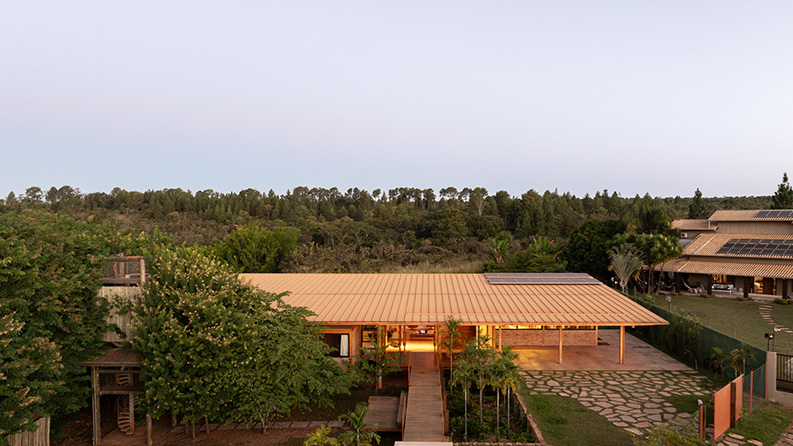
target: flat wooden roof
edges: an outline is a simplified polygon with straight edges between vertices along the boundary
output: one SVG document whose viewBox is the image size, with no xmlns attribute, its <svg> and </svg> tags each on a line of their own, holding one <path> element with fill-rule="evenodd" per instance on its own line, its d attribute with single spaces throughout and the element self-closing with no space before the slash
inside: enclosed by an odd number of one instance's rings
<svg viewBox="0 0 793 446">
<path fill-rule="evenodd" d="M 443 323 L 450 315 L 468 324 L 491 325 L 628 325 L 662 325 L 668 322 L 600 282 L 588 284 L 490 284 L 484 274 L 241 274 L 243 280 L 260 289 L 275 293 L 292 292 L 285 300 L 290 305 L 306 307 L 318 315 L 312 320 L 335 324 L 390 324 Z"/>
</svg>

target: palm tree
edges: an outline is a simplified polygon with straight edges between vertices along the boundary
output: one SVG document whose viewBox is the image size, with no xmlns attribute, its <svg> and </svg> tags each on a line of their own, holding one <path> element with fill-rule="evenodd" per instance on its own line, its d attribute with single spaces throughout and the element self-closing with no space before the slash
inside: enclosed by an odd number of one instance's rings
<svg viewBox="0 0 793 446">
<path fill-rule="evenodd" d="M 366 416 L 370 410 L 368 404 L 361 402 L 356 405 L 355 410 L 346 414 L 339 416 L 339 420 L 346 421 L 350 423 L 350 429 L 342 434 L 340 438 L 342 445 L 347 446 L 371 446 L 372 442 L 380 443 L 380 436 L 374 430 L 375 426 L 370 425 L 366 423 Z"/>
<path fill-rule="evenodd" d="M 613 248 L 609 254 L 611 262 L 608 269 L 614 272 L 618 279 L 623 293 L 625 293 L 628 281 L 637 274 L 643 264 L 641 256 L 637 249 L 628 243 L 623 243 L 622 245 Z"/>
<path fill-rule="evenodd" d="M 320 426 L 314 433 L 307 436 L 304 442 L 304 446 L 337 446 L 339 443 L 337 439 L 330 436 L 331 428 L 328 426 Z"/>
<path fill-rule="evenodd" d="M 459 330 L 462 320 L 457 320 L 450 316 L 444 324 L 446 332 L 446 336 L 442 343 L 442 344 L 446 349 L 449 354 L 450 360 L 450 381 L 453 377 L 453 349 L 461 345 L 463 337 Z"/>
<path fill-rule="evenodd" d="M 516 391 L 521 378 L 518 367 L 515 362 L 518 358 L 518 354 L 512 351 L 511 346 L 506 346 L 502 349 L 501 356 L 505 362 L 505 374 L 503 383 L 504 387 L 503 388 L 507 398 L 507 431 L 510 431 L 511 407 L 511 394 Z"/>
<path fill-rule="evenodd" d="M 477 383 L 479 391 L 479 407 L 480 423 L 483 423 L 483 394 L 484 388 L 488 383 L 488 373 L 490 372 L 491 362 L 495 360 L 495 351 L 490 344 L 490 337 L 486 335 L 482 335 L 470 341 L 465 347 L 463 354 L 468 362 L 472 363 L 477 375 Z"/>
<path fill-rule="evenodd" d="M 450 383 L 452 386 L 461 385 L 464 391 L 464 424 L 465 428 L 464 435 L 464 440 L 467 441 L 468 413 L 468 402 L 470 385 L 474 382 L 475 368 L 472 364 L 465 360 L 458 364 L 457 373 L 451 378 Z"/>
</svg>

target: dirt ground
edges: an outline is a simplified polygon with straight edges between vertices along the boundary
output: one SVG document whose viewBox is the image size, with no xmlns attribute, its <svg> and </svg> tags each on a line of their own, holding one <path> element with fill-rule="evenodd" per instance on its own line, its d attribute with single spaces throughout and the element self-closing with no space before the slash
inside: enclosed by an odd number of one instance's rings
<svg viewBox="0 0 793 446">
<path fill-rule="evenodd" d="M 196 423 L 196 439 L 190 433 L 171 434 L 170 417 L 167 416 L 153 422 L 153 442 L 155 446 L 193 445 L 198 446 L 239 446 L 254 445 L 277 446 L 302 446 L 305 436 L 315 431 L 315 428 L 297 429 L 270 429 L 264 434 L 259 430 L 216 430 L 208 433 L 199 430 L 200 425 Z M 116 426 L 115 397 L 101 397 L 102 446 L 146 446 L 145 426 L 140 419 L 134 435 L 128 436 L 118 431 Z M 369 396 L 374 395 L 374 388 L 365 388 L 352 391 L 351 395 L 343 395 L 336 398 L 334 408 L 315 408 L 309 411 L 296 411 L 289 417 L 277 421 L 323 421 L 336 420 L 339 414 L 352 410 L 358 401 L 367 401 Z M 88 407 L 64 419 L 65 425 L 59 438 L 52 437 L 51 446 L 84 446 L 91 445 L 92 433 L 92 410 Z M 384 383 L 389 391 L 398 395 L 399 390 L 407 387 L 406 373 L 402 372 L 386 378 Z M 384 438 L 381 446 L 393 443 L 394 439 Z M 334 429 L 332 436 L 337 436 L 340 430 Z"/>
</svg>

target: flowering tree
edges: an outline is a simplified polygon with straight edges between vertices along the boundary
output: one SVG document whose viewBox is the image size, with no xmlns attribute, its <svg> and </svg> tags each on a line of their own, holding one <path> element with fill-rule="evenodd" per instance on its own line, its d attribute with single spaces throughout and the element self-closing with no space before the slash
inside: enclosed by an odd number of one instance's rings
<svg viewBox="0 0 793 446">
<path fill-rule="evenodd" d="M 292 307 L 284 303 L 281 295 L 260 291 L 243 283 L 228 266 L 193 249 L 161 252 L 152 264 L 152 279 L 145 289 L 140 304 L 135 310 L 133 348 L 144 356 L 141 366 L 147 392 L 142 402 L 145 411 L 156 418 L 169 412 L 183 414 L 186 421 L 195 421 L 207 417 L 219 422 L 260 421 L 264 427 L 267 421 L 279 415 L 288 415 L 292 409 L 331 403 L 330 396 L 348 391 L 349 380 L 341 368 L 326 355 L 329 349 L 321 340 L 319 326 L 305 319 L 312 314 L 304 308 Z"/>
</svg>

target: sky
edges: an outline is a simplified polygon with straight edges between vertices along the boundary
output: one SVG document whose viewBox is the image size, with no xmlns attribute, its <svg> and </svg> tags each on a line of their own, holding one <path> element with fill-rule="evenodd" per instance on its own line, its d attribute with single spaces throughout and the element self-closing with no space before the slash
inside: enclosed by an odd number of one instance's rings
<svg viewBox="0 0 793 446">
<path fill-rule="evenodd" d="M 606 189 L 623 195 L 691 196 L 698 187 L 705 196 L 771 195 L 793 162 L 793 1 L 778 1 L 369 1 L 51 1 L 12 1 L 0 5 L 0 197 L 32 187 L 73 186 L 84 192 L 173 188 L 230 192 L 251 188 L 282 193 L 297 186 L 375 189 L 477 187 L 519 195 L 528 190 L 570 192 L 578 196 Z"/>
</svg>

